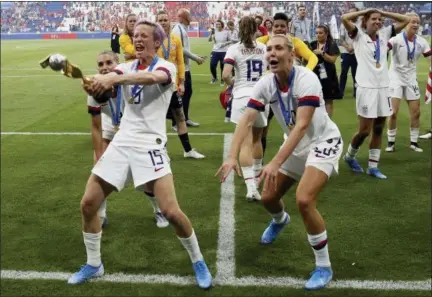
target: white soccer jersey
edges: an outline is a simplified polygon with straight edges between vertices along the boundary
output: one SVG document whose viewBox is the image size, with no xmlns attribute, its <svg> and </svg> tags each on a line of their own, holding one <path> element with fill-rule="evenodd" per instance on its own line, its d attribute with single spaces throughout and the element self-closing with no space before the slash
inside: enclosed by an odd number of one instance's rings
<svg viewBox="0 0 432 297">
<path fill-rule="evenodd" d="M 219 31 L 216 30 L 214 35 L 215 43 L 213 47 L 213 52 L 226 52 L 228 48 L 228 46 L 224 46 L 223 44 L 229 42 L 227 41 L 231 41 L 231 33 L 229 30 L 225 30 Z"/>
<path fill-rule="evenodd" d="M 290 129 L 286 124 L 284 116 L 282 112 L 279 100 L 278 92 L 280 92 L 283 101 L 287 111 L 291 111 L 291 119 L 289 125 L 295 125 L 297 108 L 303 106 L 312 106 L 316 107 L 310 124 L 304 136 L 297 146 L 293 154 L 300 156 L 307 154 L 312 146 L 324 141 L 334 138 L 341 137 L 340 131 L 336 125 L 329 117 L 326 111 L 323 96 L 321 84 L 314 72 L 302 66 L 294 66 L 295 74 L 292 93 L 293 95 L 290 101 L 288 101 L 288 90 L 278 90 L 275 79 L 275 75 L 272 73 L 265 75 L 254 87 L 248 106 L 258 110 L 264 112 L 266 104 L 270 104 L 275 117 L 285 133 L 289 138 Z"/>
<path fill-rule="evenodd" d="M 417 85 L 416 80 L 416 63 L 422 54 L 426 57 L 431 55 L 431 49 L 428 42 L 422 37 L 417 35 L 415 36 L 416 44 L 414 55 L 413 63 L 410 62 L 408 56 L 408 50 L 404 36 L 404 31 L 389 40 L 388 46 L 392 50 L 391 59 L 391 63 L 389 71 L 389 75 L 391 83 L 392 84 L 400 86 Z M 407 40 L 409 47 L 409 51 L 412 52 L 414 48 L 414 42 Z"/>
<path fill-rule="evenodd" d="M 235 44 L 229 47 L 224 59 L 224 63 L 233 65 L 235 70 L 235 81 L 233 91 L 234 98 L 239 98 L 250 95 L 254 86 L 258 81 L 267 68 L 265 60 L 266 46 L 258 41 L 256 45 L 253 49 L 246 48 L 242 43 Z"/>
<path fill-rule="evenodd" d="M 122 86 L 122 91 L 126 100 L 124 113 L 120 125 L 120 129 L 116 134 L 112 142 L 118 146 L 141 147 L 152 149 L 163 148 L 166 144 L 167 140 L 166 131 L 166 115 L 171 99 L 176 76 L 176 68 L 174 64 L 163 59 L 158 59 L 152 70 L 161 70 L 166 72 L 170 78 L 168 83 L 162 84 L 143 86 L 126 85 Z M 115 68 L 124 74 L 144 71 L 145 72 L 149 71 L 149 67 L 142 69 L 138 66 L 138 60 L 120 64 Z M 134 87 L 137 91 L 143 87 L 142 91 L 135 98 L 131 104 L 128 98 L 132 97 Z"/>
<path fill-rule="evenodd" d="M 380 50 L 380 58 L 379 63 L 381 65 L 377 68 L 376 64 L 375 53 L 377 47 L 376 45 L 376 41 L 372 40 L 370 36 L 362 30 L 362 28 L 358 27 L 349 35 L 353 40 L 354 51 L 358 62 L 358 66 L 355 79 L 358 86 L 368 88 L 382 88 L 389 87 L 389 81 L 387 57 L 388 47 L 388 42 L 394 32 L 394 26 L 388 26 L 378 31 Z"/>
</svg>

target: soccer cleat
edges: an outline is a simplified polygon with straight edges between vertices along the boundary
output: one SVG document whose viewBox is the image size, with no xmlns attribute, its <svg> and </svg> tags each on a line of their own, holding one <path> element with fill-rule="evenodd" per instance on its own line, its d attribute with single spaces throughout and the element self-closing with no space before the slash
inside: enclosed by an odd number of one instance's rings
<svg viewBox="0 0 432 297">
<path fill-rule="evenodd" d="M 367 174 L 371 176 L 375 177 L 379 179 L 387 179 L 387 176 L 383 175 L 378 168 L 368 168 L 367 170 Z"/>
<path fill-rule="evenodd" d="M 350 158 L 346 156 L 344 156 L 344 160 L 348 165 L 351 169 L 353 171 L 357 173 L 361 173 L 365 172 L 363 170 L 356 159 L 354 158 Z"/>
<path fill-rule="evenodd" d="M 205 156 L 201 154 L 194 149 L 192 149 L 192 150 L 188 152 L 184 152 L 184 157 L 187 158 L 201 159 L 205 158 Z"/>
<path fill-rule="evenodd" d="M 274 222 L 274 219 L 271 220 L 270 224 L 266 229 L 262 235 L 260 243 L 265 245 L 267 244 L 271 244 L 286 225 L 290 223 L 290 217 L 287 213 L 284 222 L 278 224 Z"/>
<path fill-rule="evenodd" d="M 392 145 L 388 145 L 385 150 L 387 152 L 394 152 L 395 150 L 395 146 L 393 143 Z"/>
<path fill-rule="evenodd" d="M 212 78 L 212 81 L 211 79 L 210 84 L 215 84 L 217 80 L 216 78 Z"/>
<path fill-rule="evenodd" d="M 423 152 L 423 148 L 422 150 L 417 144 L 413 144 L 413 142 L 409 147 L 410 149 L 416 152 Z"/>
<path fill-rule="evenodd" d="M 81 267 L 80 271 L 79 271 L 71 276 L 68 280 L 68 284 L 80 284 L 94 278 L 101 277 L 104 273 L 104 268 L 102 263 L 99 267 L 95 267 L 87 264 Z"/>
<path fill-rule="evenodd" d="M 318 265 L 312 273 L 310 278 L 305 284 L 305 289 L 308 290 L 318 290 L 323 288 L 332 280 L 333 272 L 331 268 L 332 267 L 319 267 Z"/>
<path fill-rule="evenodd" d="M 194 122 L 191 120 L 187 120 L 186 123 L 188 127 L 196 127 L 200 126 L 200 124 L 196 122 Z"/>
<path fill-rule="evenodd" d="M 205 260 L 201 260 L 194 263 L 193 262 L 193 267 L 195 274 L 195 276 L 198 286 L 203 289 L 207 289 L 211 287 L 212 285 L 212 277 L 206 264 L 204 261 Z"/>
<path fill-rule="evenodd" d="M 260 193 L 255 189 L 255 190 L 248 191 L 246 195 L 246 197 L 248 201 L 249 202 L 260 201 L 261 199 Z"/>
<path fill-rule="evenodd" d="M 165 217 L 160 212 L 156 212 L 155 215 L 156 224 L 158 228 L 164 228 L 170 225 L 169 224 L 169 223 Z"/>
<path fill-rule="evenodd" d="M 432 131 L 429 132 L 423 135 L 419 136 L 420 139 L 431 139 L 432 137 Z"/>
<path fill-rule="evenodd" d="M 103 219 L 102 226 L 101 224 L 102 229 L 106 228 L 106 227 L 108 224 L 108 218 L 106 215 Z"/>
</svg>

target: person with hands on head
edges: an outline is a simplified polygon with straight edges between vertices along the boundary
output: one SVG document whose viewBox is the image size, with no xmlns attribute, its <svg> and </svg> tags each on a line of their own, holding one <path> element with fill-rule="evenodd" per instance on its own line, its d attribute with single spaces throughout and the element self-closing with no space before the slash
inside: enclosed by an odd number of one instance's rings
<svg viewBox="0 0 432 297">
<path fill-rule="evenodd" d="M 94 167 L 88 181 L 81 203 L 83 234 L 87 255 L 87 264 L 69 278 L 68 283 L 78 284 L 105 274 L 100 252 L 102 231 L 97 214 L 98 208 L 112 192 L 122 190 L 130 174 L 132 175 L 135 188 L 140 191 L 151 191 L 155 195 L 162 213 L 174 228 L 176 235 L 190 256 L 197 283 L 200 288 L 207 289 L 212 286 L 212 278 L 199 247 L 197 238 L 191 223 L 180 208 L 176 196 L 169 158 L 166 149 L 167 139 L 165 119 L 172 95 L 177 71 L 175 65 L 157 56 L 157 51 L 165 38 L 164 30 L 159 24 L 142 19 L 135 25 L 133 40 L 137 61 L 118 64 L 114 72 L 103 75 L 96 75 L 90 84 L 84 84 L 84 90 L 97 99 L 116 85 L 121 85 L 125 98 L 130 98 L 127 102 L 119 130 L 105 152 Z"/>
<path fill-rule="evenodd" d="M 359 173 L 363 173 L 363 169 L 358 162 L 356 158 L 357 153 L 366 138 L 372 133 L 369 148 L 369 154 L 367 174 L 378 179 L 388 179 L 378 168 L 378 164 L 380 159 L 382 136 L 387 116 L 392 116 L 393 112 L 389 90 L 390 81 L 387 64 L 388 42 L 392 36 L 399 32 L 409 23 L 410 19 L 408 16 L 389 12 L 385 12 L 375 9 L 362 10 L 364 11 L 346 13 L 342 17 L 342 21 L 349 35 L 353 40 L 353 45 L 358 63 L 356 75 L 357 88 L 356 95 L 356 109 L 359 121 L 358 131 L 353 136 L 344 159 L 353 172 Z M 398 22 L 396 24 L 382 28 L 381 16 L 392 18 Z M 361 16 L 363 16 L 361 28 L 352 22 L 352 21 Z"/>
<path fill-rule="evenodd" d="M 261 174 L 259 182 L 265 184 L 261 196 L 263 205 L 273 218 L 261 238 L 261 244 L 271 244 L 286 225 L 290 223 L 290 218 L 281 199 L 288 190 L 299 180 L 299 184 L 296 193 L 296 203 L 306 228 L 308 240 L 315 255 L 315 261 L 316 267 L 305 285 L 305 289 L 316 290 L 325 287 L 332 278 L 333 274 L 328 253 L 327 234 L 324 221 L 316 207 L 318 196 L 327 183 L 330 176 L 338 171 L 338 164 L 342 151 L 343 145 L 340 131 L 336 125 L 329 117 L 325 109 L 321 85 L 317 76 L 310 70 L 304 67 L 293 65 L 293 44 L 290 37 L 285 35 L 274 35 L 267 44 L 267 50 L 266 59 L 272 73 L 263 76 L 254 87 L 251 98 L 245 111 L 236 128 L 228 157 L 216 173 L 222 175 L 221 179 L 222 183 L 234 168 L 239 174 L 238 161 L 238 155 L 242 144 L 249 132 L 250 128 L 258 117 L 259 113 L 265 111 L 265 106 L 269 104 L 274 113 L 277 120 L 287 137 L 279 151 L 269 164 L 265 166 Z"/>
</svg>

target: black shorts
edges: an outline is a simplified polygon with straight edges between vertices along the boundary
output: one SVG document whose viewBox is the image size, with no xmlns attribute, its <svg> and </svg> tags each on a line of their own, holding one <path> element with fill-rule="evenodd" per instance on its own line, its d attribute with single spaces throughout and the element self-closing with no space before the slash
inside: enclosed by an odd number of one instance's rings
<svg viewBox="0 0 432 297">
<path fill-rule="evenodd" d="M 174 92 L 172 95 L 166 118 L 169 119 L 173 119 L 172 114 L 172 110 L 178 109 L 183 107 L 182 98 L 179 96 L 178 96 L 177 92 Z"/>
</svg>

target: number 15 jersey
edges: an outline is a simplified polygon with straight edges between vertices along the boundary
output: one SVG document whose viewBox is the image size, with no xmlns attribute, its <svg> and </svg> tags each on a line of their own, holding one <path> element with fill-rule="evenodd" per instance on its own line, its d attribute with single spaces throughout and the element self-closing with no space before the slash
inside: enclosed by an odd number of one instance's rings
<svg viewBox="0 0 432 297">
<path fill-rule="evenodd" d="M 233 65 L 235 72 L 235 81 L 233 91 L 233 97 L 236 99 L 251 95 L 252 89 L 265 71 L 267 67 L 265 60 L 266 46 L 260 42 L 256 42 L 256 46 L 253 48 L 246 48 L 244 44 L 240 43 L 235 44 L 229 47 L 224 59 L 224 63 Z"/>
</svg>

